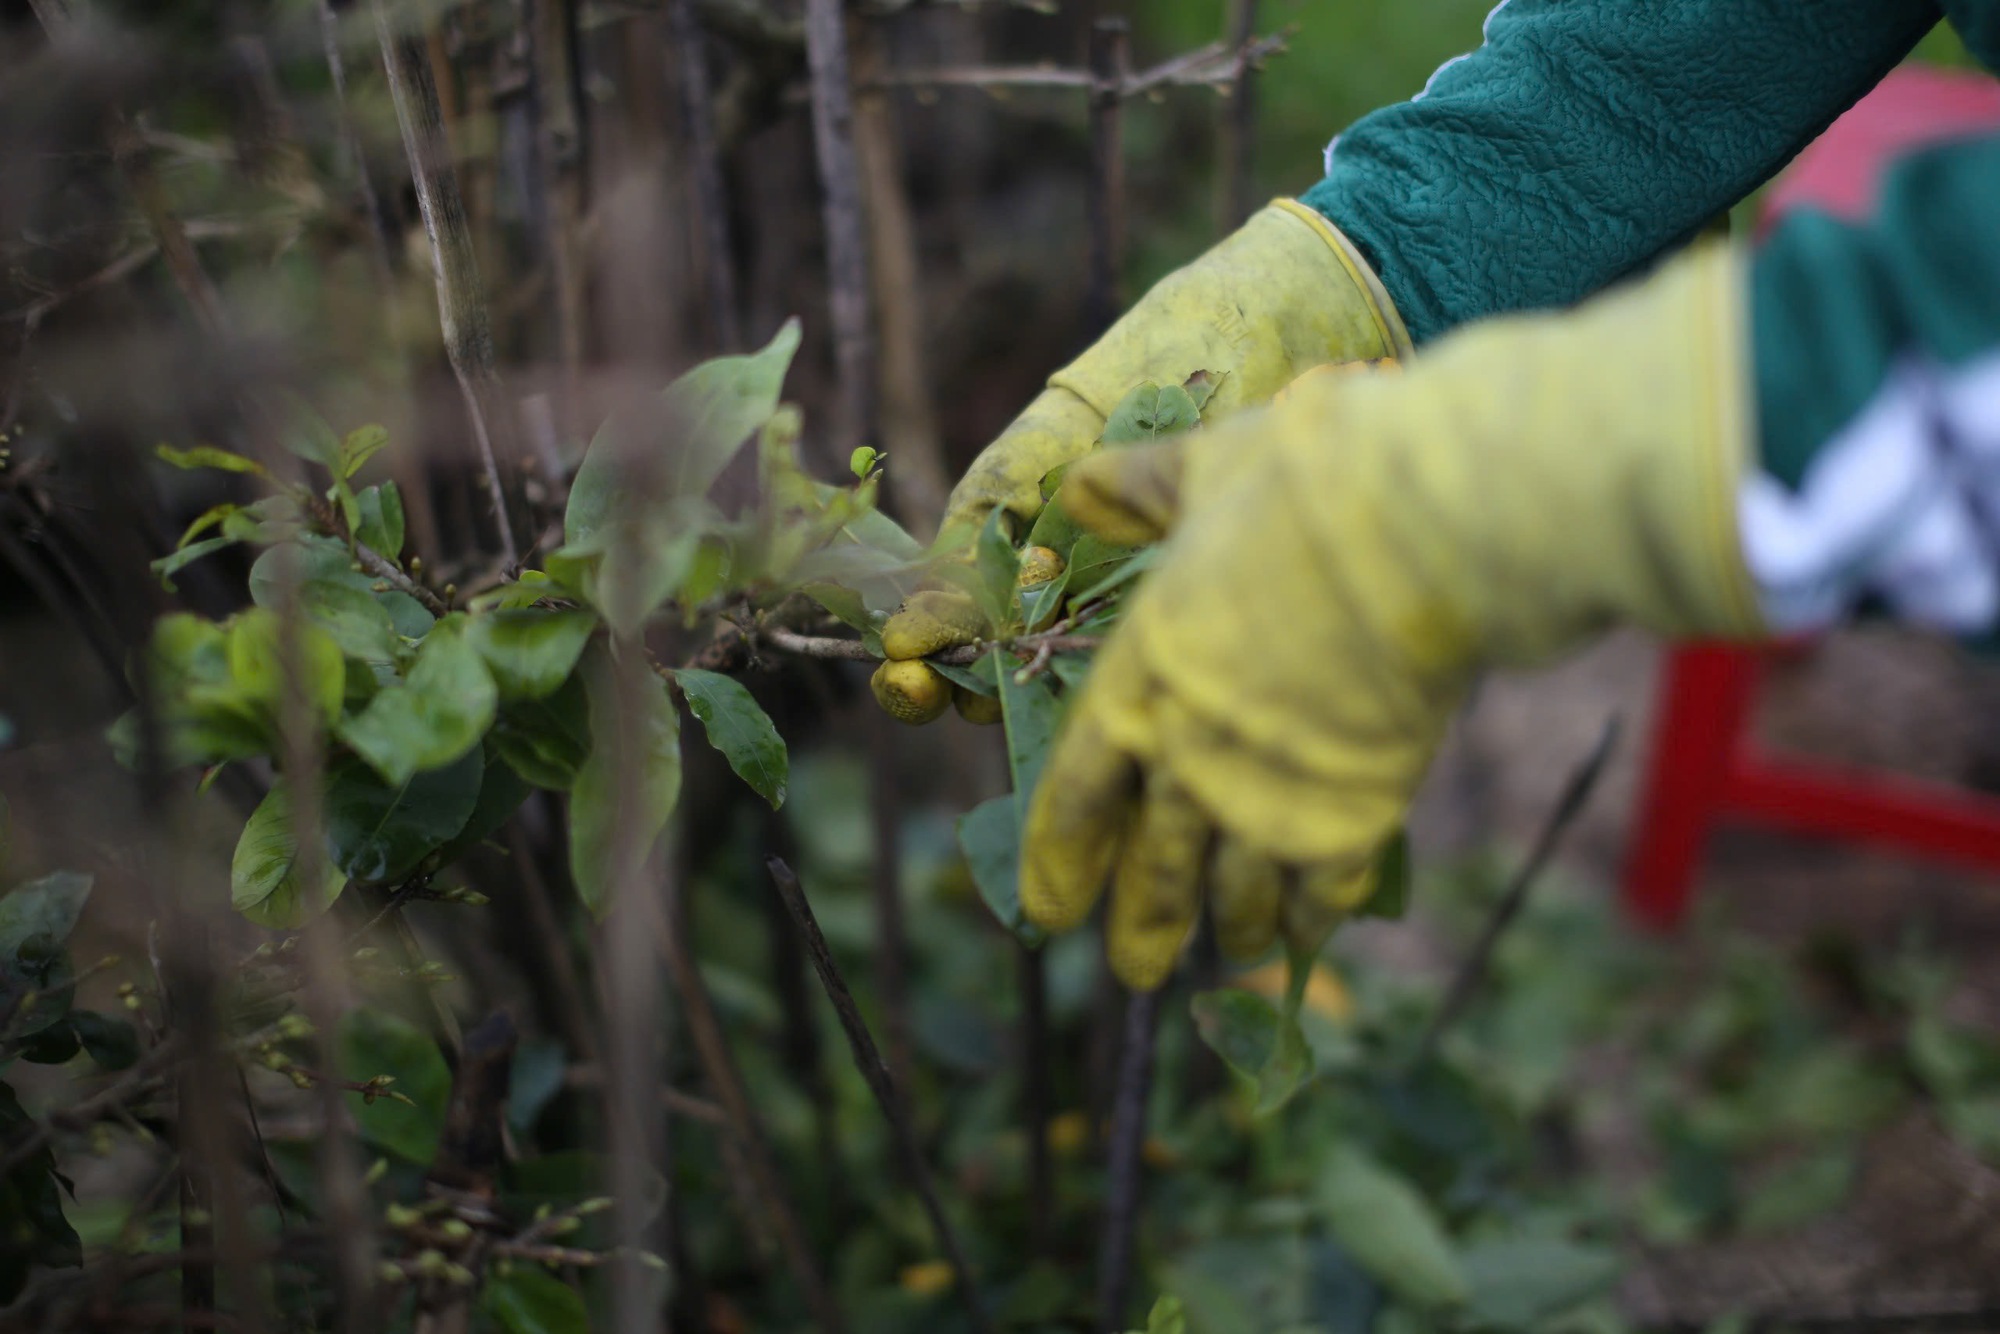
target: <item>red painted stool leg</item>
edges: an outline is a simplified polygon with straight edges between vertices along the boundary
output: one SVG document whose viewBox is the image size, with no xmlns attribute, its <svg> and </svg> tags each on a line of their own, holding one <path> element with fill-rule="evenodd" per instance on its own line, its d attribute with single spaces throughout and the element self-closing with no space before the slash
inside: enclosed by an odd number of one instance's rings
<svg viewBox="0 0 2000 1334">
<path fill-rule="evenodd" d="M 1715 643 L 1681 647 L 1670 652 L 1662 685 L 1650 757 L 1624 876 L 1623 895 L 1628 914 L 1641 926 L 1654 930 L 1672 929 L 1684 917 L 1706 837 L 1722 807 L 1731 766 L 1760 671 L 1757 656 L 1739 648 Z"/>
</svg>

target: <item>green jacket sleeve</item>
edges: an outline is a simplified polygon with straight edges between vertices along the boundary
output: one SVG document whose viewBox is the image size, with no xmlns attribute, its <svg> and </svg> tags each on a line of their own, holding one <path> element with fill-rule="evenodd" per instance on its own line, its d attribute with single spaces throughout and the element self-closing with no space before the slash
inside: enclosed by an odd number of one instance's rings
<svg viewBox="0 0 2000 1334">
<path fill-rule="evenodd" d="M 1857 224 L 1803 211 L 1781 223 L 1751 262 L 1749 307 L 1761 470 L 1747 482 L 1738 506 L 1745 558 L 1774 629 L 1813 630 L 1868 605 L 1961 635 L 1990 632 L 2000 620 L 2000 250 L 1993 241 L 2000 218 L 2000 135 L 1960 141 L 1913 155 L 1889 171 L 1874 216 Z"/>
<path fill-rule="evenodd" d="M 1489 15 L 1481 48 L 1442 67 L 1416 100 L 1372 112 L 1339 136 L 1329 150 L 1326 178 L 1303 197 L 1356 242 L 1375 267 L 1418 343 L 1463 322 L 1495 313 L 1570 304 L 1650 261 L 1760 184 L 1887 72 L 1941 16 L 1929 0 L 1508 0 Z M 1955 0 L 1954 9 L 1991 10 L 1991 0 Z"/>
</svg>

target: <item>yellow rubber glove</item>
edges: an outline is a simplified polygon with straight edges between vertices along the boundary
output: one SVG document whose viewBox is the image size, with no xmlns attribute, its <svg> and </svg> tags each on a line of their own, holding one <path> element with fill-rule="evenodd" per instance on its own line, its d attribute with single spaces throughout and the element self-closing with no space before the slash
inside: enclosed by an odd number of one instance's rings
<svg viewBox="0 0 2000 1334">
<path fill-rule="evenodd" d="M 1739 263 L 1729 252 L 1711 249 L 1569 313 L 1494 320 L 1445 338 L 1398 376 L 1308 376 L 1275 408 L 1239 418 L 1200 445 L 1112 451 L 1071 468 L 1063 491 L 1071 517 L 1126 541 L 1155 535 L 1179 503 L 1172 540 L 1103 649 L 1041 775 L 1024 833 L 1021 891 L 1027 917 L 1053 932 L 1077 926 L 1110 882 L 1107 942 L 1113 971 L 1131 987 L 1153 988 L 1168 976 L 1208 890 L 1224 944 L 1239 952 L 1260 950 L 1280 934 L 1309 949 L 1370 893 L 1369 871 L 1403 816 L 1453 712 L 1481 666 L 1541 664 L 1617 621 L 1672 635 L 1754 636 L 1761 626 L 1737 541 L 1734 503 L 1750 425 Z"/>
<path fill-rule="evenodd" d="M 1324 363 L 1406 357 L 1410 340 L 1385 290 L 1356 249 L 1321 214 L 1292 200 L 1281 198 L 1194 262 L 1163 279 L 1084 354 L 1049 379 L 1048 386 L 974 462 L 949 499 L 943 525 L 946 534 L 976 532 L 996 508 L 1009 515 L 1014 535 L 1025 534 L 1042 505 L 1040 482 L 1049 471 L 1083 457 L 1094 447 L 1119 400 L 1144 381 L 1177 385 L 1199 370 L 1221 377 L 1204 411 L 1205 422 L 1266 400 L 1302 372 Z M 922 657 L 976 639 L 984 627 L 968 596 L 944 588 L 917 595 L 884 627 L 883 646 L 891 660 Z M 938 711 L 925 705 L 944 685 L 903 674 L 875 686 L 884 708 L 907 721 L 926 721 Z M 915 682 L 915 696 L 906 697 L 903 682 Z"/>
</svg>

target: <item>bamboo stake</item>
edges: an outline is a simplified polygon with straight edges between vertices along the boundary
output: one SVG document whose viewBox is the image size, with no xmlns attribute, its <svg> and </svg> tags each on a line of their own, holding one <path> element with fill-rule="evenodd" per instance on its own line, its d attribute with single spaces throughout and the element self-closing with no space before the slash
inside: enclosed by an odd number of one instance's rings
<svg viewBox="0 0 2000 1334">
<path fill-rule="evenodd" d="M 1120 285 L 1124 248 L 1126 188 L 1120 97 L 1108 88 L 1124 82 L 1129 61 L 1129 27 L 1123 19 L 1111 18 L 1095 22 L 1090 33 L 1090 71 L 1099 84 L 1090 102 L 1091 172 L 1088 205 L 1091 233 L 1090 269 L 1086 300 L 1086 316 L 1093 335 L 1109 326 L 1123 307 Z"/>
<path fill-rule="evenodd" d="M 431 251 L 445 350 L 467 407 L 504 556 L 510 568 L 520 560 L 501 470 L 502 454 L 512 463 L 510 418 L 500 401 L 491 330 L 470 229 L 444 131 L 443 110 L 422 35 L 397 33 L 390 11 L 391 0 L 373 0 L 378 38 L 417 197 Z"/>
<path fill-rule="evenodd" d="M 833 438 L 839 459 L 876 436 L 875 352 L 870 314 L 867 239 L 860 189 L 860 174 L 853 138 L 854 123 L 842 0 L 806 0 L 806 33 L 816 155 L 821 184 L 836 368 L 840 385 Z"/>
<path fill-rule="evenodd" d="M 1147 1105 L 1151 1091 L 1160 990 L 1132 993 L 1127 1001 L 1107 1160 L 1107 1201 L 1101 1242 L 1098 1296 L 1099 1330 L 1112 1334 L 1127 1328 L 1124 1313 L 1129 1297 L 1140 1201 L 1142 1157 Z"/>
<path fill-rule="evenodd" d="M 721 351 L 735 352 L 742 346 L 736 280 L 736 259 L 730 235 L 727 196 L 724 187 L 709 76 L 707 42 L 696 11 L 696 0 L 670 0 L 668 16 L 678 67 L 684 121 L 690 158 L 689 169 L 699 220 L 711 330 Z"/>
<path fill-rule="evenodd" d="M 1250 51 L 1258 13 L 1258 0 L 1229 0 L 1227 36 L 1236 52 L 1235 73 L 1228 100 L 1221 105 L 1218 147 L 1221 158 L 1218 182 L 1216 229 L 1219 234 L 1231 232 L 1246 220 L 1254 206 L 1254 152 L 1256 121 L 1256 104 Z"/>
</svg>

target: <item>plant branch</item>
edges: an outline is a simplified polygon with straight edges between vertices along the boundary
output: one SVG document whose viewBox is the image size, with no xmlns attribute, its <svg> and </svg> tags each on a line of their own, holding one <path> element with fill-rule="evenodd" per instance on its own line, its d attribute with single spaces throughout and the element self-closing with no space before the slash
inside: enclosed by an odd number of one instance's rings
<svg viewBox="0 0 2000 1334">
<path fill-rule="evenodd" d="M 1618 740 L 1621 720 L 1615 714 L 1607 719 L 1592 749 L 1572 773 L 1527 857 L 1492 912 L 1473 948 L 1456 973 L 1445 1000 L 1423 1034 L 1405 1071 L 1406 1076 L 1419 1070 L 1434 1057 L 1441 1038 L 1462 1015 L 1486 975 L 1500 937 L 1518 915 L 1563 834 L 1594 789 Z"/>
<path fill-rule="evenodd" d="M 938 1244 L 956 1276 L 956 1286 L 972 1328 L 980 1334 L 990 1329 L 983 1302 L 961 1245 L 940 1203 L 906 1107 L 877 1046 L 833 958 L 795 873 L 781 858 L 771 857 L 765 862 L 779 894 L 800 933 L 811 960 L 849 1042 L 856 1064 L 887 1119 L 904 1169 L 929 1218 Z"/>
<path fill-rule="evenodd" d="M 954 66 L 886 73 L 872 86 L 920 88 L 1035 89 L 1076 89 L 1121 101 L 1152 94 L 1166 88 L 1197 86 L 1223 90 L 1235 86 L 1243 71 L 1254 68 L 1269 57 L 1288 50 L 1291 27 L 1236 45 L 1215 42 L 1143 70 L 1112 74 L 1070 67 L 1002 65 Z"/>
<path fill-rule="evenodd" d="M 1045 649 L 1048 653 L 1093 651 L 1101 645 L 1102 637 L 1071 634 L 1054 629 L 999 641 L 984 641 L 941 651 L 929 659 L 946 665 L 969 666 L 983 658 L 996 645 L 1029 662 Z M 810 636 L 773 626 L 759 626 L 750 635 L 759 644 L 800 656 L 832 660 L 879 661 L 882 655 L 869 649 L 861 640 L 836 637 Z"/>
<path fill-rule="evenodd" d="M 1098 1328 L 1108 1334 L 1128 1328 L 1123 1314 L 1129 1295 L 1139 1208 L 1146 1111 L 1151 1091 L 1160 990 L 1131 993 L 1127 1002 L 1107 1158 L 1107 1195 L 1100 1253 Z"/>
</svg>

